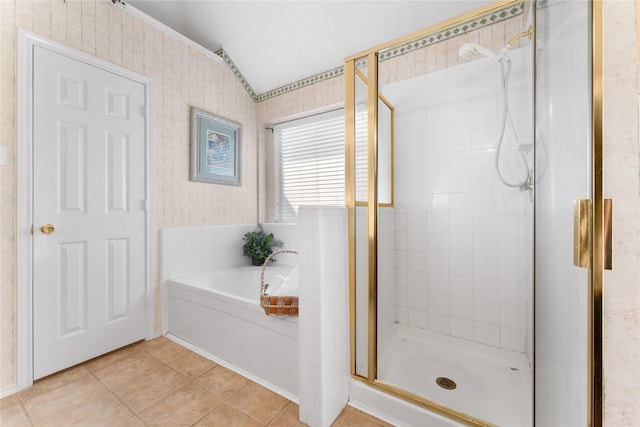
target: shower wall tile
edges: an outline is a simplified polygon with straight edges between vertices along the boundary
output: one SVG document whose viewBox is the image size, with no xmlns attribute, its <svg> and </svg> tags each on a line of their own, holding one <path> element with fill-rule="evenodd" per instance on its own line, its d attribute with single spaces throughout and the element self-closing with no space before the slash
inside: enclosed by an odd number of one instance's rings
<svg viewBox="0 0 640 427">
<path fill-rule="evenodd" d="M 408 289 L 405 287 L 396 286 L 396 306 L 407 307 L 408 307 Z"/>
<path fill-rule="evenodd" d="M 408 323 L 413 326 L 420 328 L 426 329 L 429 327 L 428 312 L 422 309 L 414 309 L 408 308 Z"/>
<path fill-rule="evenodd" d="M 427 283 L 427 278 L 428 276 L 426 271 L 420 271 L 408 269 L 407 272 L 407 289 L 424 289 Z"/>
<path fill-rule="evenodd" d="M 414 322 L 410 322 L 409 317 L 409 310 L 407 307 L 403 306 L 397 306 L 396 309 L 396 321 L 397 323 L 406 324 L 417 326 L 418 325 Z M 425 320 L 425 326 L 418 326 L 424 329 L 427 329 L 426 322 Z M 425 318 L 426 320 L 426 313 L 423 312 Z"/>
<path fill-rule="evenodd" d="M 451 275 L 449 278 L 450 283 L 451 295 L 463 297 L 474 298 L 473 283 L 469 276 L 461 275 L 457 275 Z M 467 272 L 466 273 L 471 274 L 471 272 Z M 457 272 L 460 273 L 465 273 L 465 272 Z"/>
<path fill-rule="evenodd" d="M 407 235 L 407 251 L 418 252 L 427 252 L 427 233 L 423 232 L 414 232 L 416 233 L 411 233 Z"/>
<path fill-rule="evenodd" d="M 473 257 L 469 255 L 457 255 L 453 252 L 449 252 L 449 274 L 452 275 L 457 275 L 455 274 L 463 275 L 467 274 L 473 271 Z"/>
<path fill-rule="evenodd" d="M 500 334 L 499 325 L 478 321 L 474 321 L 474 341 L 496 347 L 499 347 L 500 343 Z"/>
<path fill-rule="evenodd" d="M 500 347 L 506 349 L 516 351 L 522 353 L 526 352 L 526 345 L 524 337 L 526 332 L 522 329 L 509 327 L 500 325 Z"/>
<path fill-rule="evenodd" d="M 395 106 L 396 122 L 395 154 L 396 212 L 396 235 L 395 278 L 401 290 L 396 293 L 397 321 L 415 326 L 427 323 L 427 329 L 516 351 L 524 351 L 525 336 L 531 329 L 526 323 L 526 307 L 531 295 L 523 291 L 529 274 L 526 263 L 531 224 L 526 218 L 531 211 L 528 195 L 505 187 L 499 182 L 494 169 L 495 148 L 501 102 L 498 79 L 487 78 L 500 73 L 495 63 L 487 59 L 458 64 L 456 55 L 458 43 L 442 44 L 426 51 L 426 58 L 441 62 L 428 73 L 383 85 L 382 91 Z M 518 51 L 514 51 L 510 98 L 524 97 L 530 88 Z M 524 137 L 530 133 L 527 120 L 531 108 L 518 105 L 511 108 L 515 124 Z M 492 34 L 491 29 L 471 34 L 491 45 L 504 43 L 504 30 Z M 504 174 L 509 177 L 520 171 L 520 159 L 507 159 L 502 166 Z M 426 317 L 417 312 L 424 290 L 427 297 Z M 515 316 L 514 307 L 521 307 L 521 315 Z M 510 135 L 505 138 L 505 148 L 511 144 Z M 396 69 L 402 65 L 399 60 L 393 65 Z"/>
<path fill-rule="evenodd" d="M 474 328 L 473 321 L 452 317 L 450 321 L 450 333 L 452 336 L 468 340 L 474 340 Z"/>
<path fill-rule="evenodd" d="M 475 299 L 474 306 L 474 320 L 479 321 L 495 324 L 499 324 L 501 319 L 500 318 L 500 305 L 498 302 L 489 300 Z"/>
<path fill-rule="evenodd" d="M 447 274 L 449 271 L 449 260 L 448 256 L 442 254 L 436 253 L 428 253 L 427 258 L 427 271 L 434 273 Z"/>
<path fill-rule="evenodd" d="M 408 298 L 408 308 L 415 310 L 426 311 L 427 307 L 427 293 L 425 290 L 417 289 L 409 289 L 407 294 Z"/>
<path fill-rule="evenodd" d="M 427 310 L 431 313 L 439 314 L 445 316 L 449 316 L 450 312 L 450 298 L 448 294 L 441 293 L 437 292 L 428 292 L 428 305 Z"/>
<path fill-rule="evenodd" d="M 425 253 L 413 252 L 407 252 L 407 268 L 410 275 L 412 271 L 413 272 L 422 272 L 427 273 L 427 267 L 426 263 L 427 257 Z"/>
<path fill-rule="evenodd" d="M 438 253 L 445 254 L 449 253 L 449 236 L 444 233 L 429 233 L 425 236 L 421 236 L 424 240 L 426 247 L 425 252 Z"/>
<path fill-rule="evenodd" d="M 450 317 L 446 315 L 442 315 L 430 312 L 428 314 L 428 329 L 433 332 L 449 335 L 450 333 Z"/>
<path fill-rule="evenodd" d="M 469 233 L 470 234 L 459 234 L 447 235 L 448 241 L 448 253 L 455 256 L 471 256 L 473 252 L 473 234 Z"/>
<path fill-rule="evenodd" d="M 426 280 L 428 292 L 432 292 L 444 294 L 450 295 L 449 274 L 431 273 L 426 273 Z"/>
<path fill-rule="evenodd" d="M 466 320 L 470 321 L 474 320 L 474 300 L 471 298 L 451 296 L 450 301 L 450 314 L 452 319 Z"/>
</svg>

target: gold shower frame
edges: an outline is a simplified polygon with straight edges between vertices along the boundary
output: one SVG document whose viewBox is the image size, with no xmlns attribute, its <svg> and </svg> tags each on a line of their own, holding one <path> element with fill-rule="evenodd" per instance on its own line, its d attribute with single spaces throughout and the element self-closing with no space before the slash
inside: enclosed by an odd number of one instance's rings
<svg viewBox="0 0 640 427">
<path fill-rule="evenodd" d="M 356 373 L 355 346 L 356 331 L 355 326 L 355 206 L 355 80 L 364 77 L 356 67 L 356 60 L 367 58 L 367 79 L 363 81 L 367 84 L 368 122 L 368 176 L 369 206 L 378 207 L 377 194 L 377 115 L 379 94 L 378 89 L 378 56 L 381 51 L 418 39 L 507 6 L 519 4 L 523 0 L 499 1 L 399 38 L 387 42 L 345 58 L 345 99 L 346 175 L 349 240 L 349 269 L 351 372 L 352 378 L 384 392 L 427 409 L 450 419 L 472 426 L 489 426 L 487 422 L 406 391 L 396 386 L 377 379 L 377 208 L 368 209 L 367 245 L 368 249 L 368 369 L 366 377 Z M 588 304 L 587 415 L 588 425 L 599 427 L 603 425 L 603 369 L 602 365 L 603 345 L 602 312 L 604 229 L 603 216 L 602 168 L 603 37 L 603 0 L 591 1 L 592 87 L 592 203 L 589 234 L 591 234 L 589 253 L 591 264 L 589 269 L 588 282 L 590 300 Z M 535 28 L 535 12 L 533 18 L 533 28 Z M 527 8 L 531 0 L 525 0 Z"/>
</svg>

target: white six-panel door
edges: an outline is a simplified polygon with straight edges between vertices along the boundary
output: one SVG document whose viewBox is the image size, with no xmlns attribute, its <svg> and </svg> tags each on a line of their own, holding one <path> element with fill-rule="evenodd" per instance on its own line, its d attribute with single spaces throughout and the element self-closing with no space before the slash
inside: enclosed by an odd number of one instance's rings
<svg viewBox="0 0 640 427">
<path fill-rule="evenodd" d="M 33 336 L 34 380 L 146 337 L 145 285 L 146 218 L 145 209 L 145 88 L 142 84 L 35 45 L 34 49 L 33 100 Z M 46 224 L 51 224 L 55 229 L 43 229 Z"/>
</svg>

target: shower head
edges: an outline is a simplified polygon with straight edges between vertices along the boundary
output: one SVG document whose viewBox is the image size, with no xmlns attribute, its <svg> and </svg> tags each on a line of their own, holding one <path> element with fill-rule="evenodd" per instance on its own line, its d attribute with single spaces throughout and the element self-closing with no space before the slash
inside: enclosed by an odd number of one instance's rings
<svg viewBox="0 0 640 427">
<path fill-rule="evenodd" d="M 470 60 L 475 53 L 478 53 L 486 56 L 490 58 L 494 58 L 495 54 L 488 49 L 478 44 L 474 43 L 464 43 L 460 48 L 458 54 L 459 59 L 466 61 Z"/>
</svg>

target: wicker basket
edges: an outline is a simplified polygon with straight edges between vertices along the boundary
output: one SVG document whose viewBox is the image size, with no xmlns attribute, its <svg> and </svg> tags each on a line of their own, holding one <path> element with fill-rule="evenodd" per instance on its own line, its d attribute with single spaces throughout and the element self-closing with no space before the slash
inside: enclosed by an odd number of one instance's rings
<svg viewBox="0 0 640 427">
<path fill-rule="evenodd" d="M 264 274 L 266 267 L 273 256 L 283 253 L 288 253 L 299 254 L 295 251 L 289 250 L 280 250 L 269 255 L 262 266 L 261 279 L 260 304 L 266 315 L 273 316 L 298 316 L 298 310 L 299 300 L 298 296 L 271 296 L 265 293 L 269 285 L 270 284 L 264 282 Z"/>
</svg>

